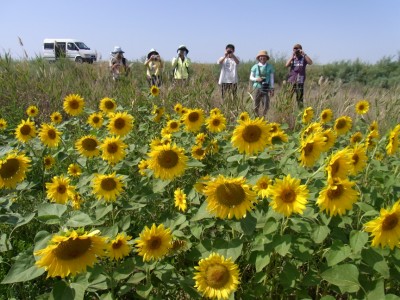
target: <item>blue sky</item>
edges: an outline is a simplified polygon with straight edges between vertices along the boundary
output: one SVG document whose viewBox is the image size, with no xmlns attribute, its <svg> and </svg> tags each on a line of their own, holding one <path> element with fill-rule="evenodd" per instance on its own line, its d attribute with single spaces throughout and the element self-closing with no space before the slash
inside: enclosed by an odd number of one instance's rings
<svg viewBox="0 0 400 300">
<path fill-rule="evenodd" d="M 288 57 L 294 44 L 301 43 L 306 53 L 317 63 L 323 64 L 336 61 L 361 59 L 363 62 L 374 63 L 385 56 L 398 58 L 400 51 L 400 0 L 336 0 L 332 1 L 316 0 L 276 0 L 229 1 L 209 0 L 192 1 L 164 0 L 142 1 L 127 0 L 109 1 L 100 0 L 96 1 L 71 0 L 65 1 L 14 0 L 3 2 L 1 6 L 0 31 L 0 54 L 9 53 L 15 58 L 22 58 L 24 49 L 30 57 L 41 55 L 43 38 L 76 38 L 82 40 L 91 48 L 97 50 L 103 60 L 107 60 L 114 46 L 121 46 L 129 60 L 139 59 L 146 55 L 151 48 L 158 50 L 164 59 L 169 60 L 174 56 L 179 45 L 184 44 L 190 49 L 189 56 L 195 62 L 215 62 L 224 52 L 225 44 L 232 43 L 236 46 L 236 54 L 244 61 L 253 60 L 259 50 L 266 50 L 274 57 Z M 24 46 L 20 46 L 18 36 L 22 39 Z"/>
</svg>

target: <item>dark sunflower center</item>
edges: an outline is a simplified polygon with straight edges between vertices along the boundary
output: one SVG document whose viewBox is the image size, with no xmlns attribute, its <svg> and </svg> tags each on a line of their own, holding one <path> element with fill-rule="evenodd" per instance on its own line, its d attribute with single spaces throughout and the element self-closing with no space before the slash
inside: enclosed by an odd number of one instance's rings
<svg viewBox="0 0 400 300">
<path fill-rule="evenodd" d="M 278 143 L 283 141 L 281 136 L 280 135 L 276 135 L 271 138 L 271 143 L 274 144 Z"/>
<path fill-rule="evenodd" d="M 151 92 L 153 95 L 158 93 L 158 89 L 157 88 L 153 88 L 151 91 Z"/>
<path fill-rule="evenodd" d="M 361 141 L 361 136 L 357 135 L 353 137 L 353 143 L 357 143 Z"/>
<path fill-rule="evenodd" d="M 216 127 L 218 127 L 221 123 L 222 122 L 218 119 L 213 119 L 212 121 L 212 125 Z"/>
<path fill-rule="evenodd" d="M 343 194 L 344 190 L 344 188 L 342 184 L 340 184 L 335 186 L 333 187 L 335 188 L 330 188 L 327 193 L 328 197 L 332 200 L 334 200 L 338 198 Z"/>
<path fill-rule="evenodd" d="M 106 178 L 101 181 L 101 188 L 106 191 L 111 191 L 116 189 L 117 185 L 116 181 L 112 178 Z"/>
<path fill-rule="evenodd" d="M 170 124 L 170 128 L 172 129 L 176 129 L 178 127 L 178 123 L 177 122 L 173 122 Z"/>
<path fill-rule="evenodd" d="M 97 140 L 95 140 L 91 138 L 86 138 L 88 139 L 84 139 L 82 143 L 82 147 L 87 151 L 94 151 L 98 145 L 96 141 Z"/>
<path fill-rule="evenodd" d="M 64 194 L 67 190 L 66 186 L 62 184 L 60 185 L 58 185 L 57 188 L 57 193 L 60 194 Z"/>
<path fill-rule="evenodd" d="M 111 101 L 106 101 L 105 104 L 106 109 L 110 110 L 114 109 L 114 103 Z"/>
<path fill-rule="evenodd" d="M 62 260 L 73 260 L 78 258 L 84 255 L 90 248 L 92 243 L 90 238 L 79 238 L 73 239 L 71 238 L 66 241 L 61 242 L 53 251 L 54 255 L 58 258 Z"/>
<path fill-rule="evenodd" d="M 123 118 L 119 118 L 115 120 L 114 125 L 116 129 L 123 129 L 126 125 L 126 123 L 124 119 Z"/>
<path fill-rule="evenodd" d="M 242 136 L 245 141 L 249 143 L 252 143 L 257 142 L 260 140 L 262 131 L 261 130 L 259 126 L 253 125 L 247 125 L 243 131 Z"/>
<path fill-rule="evenodd" d="M 70 108 L 74 109 L 78 109 L 80 106 L 79 102 L 76 100 L 72 100 L 70 103 Z"/>
<path fill-rule="evenodd" d="M 196 149 L 195 153 L 197 154 L 195 155 L 202 156 L 206 153 L 205 152 L 204 149 L 200 148 L 198 149 Z"/>
<path fill-rule="evenodd" d="M 344 120 L 338 120 L 337 125 L 336 123 L 336 128 L 338 129 L 342 129 L 346 127 L 347 122 Z"/>
<path fill-rule="evenodd" d="M 323 119 L 321 120 L 326 120 L 328 118 L 328 114 L 327 113 L 323 113 L 321 117 Z"/>
<path fill-rule="evenodd" d="M 286 189 L 282 191 L 281 196 L 283 202 L 287 203 L 291 203 L 295 202 L 296 198 L 296 193 L 291 189 Z"/>
<path fill-rule="evenodd" d="M 27 125 L 23 125 L 20 129 L 20 133 L 23 135 L 29 135 L 31 132 L 31 126 Z"/>
<path fill-rule="evenodd" d="M 271 133 L 274 133 L 278 131 L 278 127 L 276 125 L 272 125 L 271 129 L 270 130 Z"/>
<path fill-rule="evenodd" d="M 335 175 L 339 172 L 340 166 L 340 164 L 337 159 L 332 165 L 331 168 L 332 177 L 336 177 Z"/>
<path fill-rule="evenodd" d="M 232 206 L 236 206 L 240 204 L 244 201 L 246 197 L 245 192 L 242 186 L 234 183 L 225 183 L 220 185 L 219 185 L 216 190 L 216 197 L 218 202 L 223 205 L 231 207 Z"/>
<path fill-rule="evenodd" d="M 44 160 L 44 164 L 47 166 L 51 165 L 52 163 L 51 159 L 47 158 Z"/>
<path fill-rule="evenodd" d="M 115 249 L 119 249 L 123 244 L 121 240 L 117 240 L 119 241 L 112 243 L 112 248 Z"/>
<path fill-rule="evenodd" d="M 113 154 L 117 152 L 119 147 L 118 147 L 117 143 L 111 142 L 113 143 L 109 143 L 107 146 L 107 152 L 111 154 Z"/>
<path fill-rule="evenodd" d="M 387 215 L 382 223 L 382 230 L 387 231 L 391 230 L 395 228 L 399 222 L 399 221 L 398 217 L 396 213 L 392 213 L 392 214 Z"/>
<path fill-rule="evenodd" d="M 229 281 L 230 275 L 229 271 L 226 267 L 226 266 L 219 264 L 215 264 L 210 266 L 209 266 L 206 271 L 206 279 L 207 285 L 213 288 L 220 289 L 218 288 L 223 288 Z"/>
<path fill-rule="evenodd" d="M 305 156 L 309 156 L 312 152 L 314 147 L 313 143 L 307 143 L 307 145 L 303 148 L 304 150 L 304 154 Z"/>
<path fill-rule="evenodd" d="M 20 165 L 19 160 L 15 158 L 11 158 L 1 165 L 0 170 L 0 176 L 5 179 L 11 178 L 15 175 L 16 175 L 20 167 Z"/>
<path fill-rule="evenodd" d="M 359 161 L 359 155 L 357 154 L 353 154 L 352 158 L 354 166 L 355 165 L 357 165 Z"/>
<path fill-rule="evenodd" d="M 159 165 L 163 168 L 169 169 L 174 167 L 178 164 L 179 160 L 179 156 L 178 155 L 175 151 L 171 150 L 164 150 L 158 155 L 157 160 Z"/>
<path fill-rule="evenodd" d="M 188 120 L 191 122 L 195 122 L 199 120 L 199 114 L 196 112 L 191 112 L 188 116 Z"/>
<path fill-rule="evenodd" d="M 96 117 L 93 117 L 92 122 L 96 124 L 100 122 L 100 118 L 98 116 L 94 116 Z"/>
<path fill-rule="evenodd" d="M 51 129 L 49 129 L 47 133 L 48 138 L 54 140 L 56 137 L 57 136 L 55 130 Z"/>
<path fill-rule="evenodd" d="M 362 111 L 366 108 L 365 107 L 362 103 L 361 105 L 358 106 L 360 107 L 358 107 L 360 111 Z"/>
<path fill-rule="evenodd" d="M 148 248 L 151 250 L 155 250 L 159 249 L 162 243 L 162 242 L 161 238 L 157 236 L 152 236 L 154 237 L 151 237 L 147 244 L 148 244 Z"/>
<path fill-rule="evenodd" d="M 267 189 L 269 185 L 268 184 L 267 182 L 261 182 L 260 184 L 260 188 L 263 189 Z"/>
</svg>

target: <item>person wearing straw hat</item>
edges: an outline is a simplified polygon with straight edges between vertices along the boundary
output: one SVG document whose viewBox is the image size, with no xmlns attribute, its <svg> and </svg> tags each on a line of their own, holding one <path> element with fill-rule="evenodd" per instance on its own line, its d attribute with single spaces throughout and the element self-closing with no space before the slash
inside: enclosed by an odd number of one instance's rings
<svg viewBox="0 0 400 300">
<path fill-rule="evenodd" d="M 270 96 L 274 96 L 274 68 L 268 61 L 270 58 L 266 50 L 262 50 L 257 54 L 256 59 L 259 62 L 251 68 L 250 79 L 253 83 L 253 87 L 256 95 L 253 94 L 254 104 L 254 112 L 256 116 L 265 116 L 269 108 Z M 263 108 L 261 115 L 259 112 L 261 104 Z"/>
<path fill-rule="evenodd" d="M 113 80 L 117 80 L 119 79 L 121 75 L 126 75 L 129 73 L 130 69 L 127 63 L 127 61 L 123 54 L 124 52 L 120 46 L 115 46 L 113 51 L 111 53 L 110 63 L 109 64 L 113 78 Z"/>
<path fill-rule="evenodd" d="M 312 65 L 312 61 L 310 57 L 304 52 L 300 44 L 295 44 L 293 47 L 293 53 L 289 60 L 287 61 L 285 66 L 289 69 L 288 81 L 292 86 L 290 94 L 290 99 L 292 99 L 294 93 L 296 93 L 296 97 L 298 108 L 302 109 L 304 105 L 304 84 L 306 77 L 306 65 Z"/>
<path fill-rule="evenodd" d="M 173 58 L 172 62 L 173 74 L 175 81 L 183 83 L 187 81 L 189 77 L 189 69 L 191 66 L 191 62 L 187 55 L 189 51 L 187 47 L 184 45 L 180 45 L 177 50 L 178 56 Z"/>
<path fill-rule="evenodd" d="M 154 85 L 160 87 L 162 82 L 161 80 L 161 76 L 164 65 L 164 64 L 159 54 L 155 49 L 151 49 L 147 55 L 147 58 L 144 64 L 147 68 L 146 74 L 148 83 L 149 83 L 150 87 Z"/>
</svg>

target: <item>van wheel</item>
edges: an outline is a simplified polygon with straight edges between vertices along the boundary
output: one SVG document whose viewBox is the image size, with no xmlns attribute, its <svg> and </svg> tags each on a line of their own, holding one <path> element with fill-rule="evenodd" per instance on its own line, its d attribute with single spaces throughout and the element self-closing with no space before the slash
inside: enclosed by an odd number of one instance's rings
<svg viewBox="0 0 400 300">
<path fill-rule="evenodd" d="M 75 61 L 78 63 L 82 64 L 83 62 L 83 58 L 81 57 L 76 57 Z"/>
</svg>

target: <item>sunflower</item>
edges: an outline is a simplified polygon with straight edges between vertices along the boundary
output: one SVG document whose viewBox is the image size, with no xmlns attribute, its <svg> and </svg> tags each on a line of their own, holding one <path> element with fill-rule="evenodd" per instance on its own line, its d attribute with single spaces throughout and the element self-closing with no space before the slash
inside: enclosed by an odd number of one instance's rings
<svg viewBox="0 0 400 300">
<path fill-rule="evenodd" d="M 297 213 L 302 214 L 306 207 L 308 197 L 309 193 L 306 185 L 300 185 L 300 179 L 292 178 L 289 173 L 283 180 L 277 178 L 275 182 L 270 188 L 270 196 L 272 200 L 269 205 L 277 212 L 282 214 L 288 217 L 293 213 Z"/>
<path fill-rule="evenodd" d="M 325 188 L 320 191 L 319 196 L 316 203 L 319 207 L 321 211 L 325 211 L 331 216 L 336 216 L 337 214 L 341 216 L 348 210 L 351 210 L 353 205 L 358 199 L 358 192 L 351 188 L 356 184 L 346 179 L 342 179 L 336 178 L 331 180 Z"/>
<path fill-rule="evenodd" d="M 366 100 L 360 100 L 360 101 L 356 103 L 355 110 L 356 108 L 356 113 L 360 115 L 365 114 L 368 112 L 369 108 L 369 102 Z"/>
<path fill-rule="evenodd" d="M 351 149 L 351 162 L 352 168 L 349 172 L 353 175 L 355 175 L 361 172 L 365 167 L 367 163 L 368 158 L 366 154 L 367 149 L 366 148 L 363 144 L 357 144 Z"/>
<path fill-rule="evenodd" d="M 336 132 L 330 128 L 328 128 L 321 133 L 324 138 L 325 145 L 323 146 L 322 151 L 325 152 L 329 151 L 334 145 L 336 141 L 337 135 L 336 137 Z"/>
<path fill-rule="evenodd" d="M 195 190 L 199 193 L 204 194 L 204 191 L 207 186 L 207 184 L 211 179 L 212 178 L 208 175 L 204 176 L 203 176 L 197 180 L 197 181 L 194 185 Z"/>
<path fill-rule="evenodd" d="M 103 199 L 108 202 L 116 202 L 117 198 L 123 191 L 124 185 L 122 181 L 123 177 L 121 175 L 117 176 L 115 172 L 109 175 L 96 174 L 93 179 L 93 193 L 99 200 Z"/>
<path fill-rule="evenodd" d="M 96 128 L 98 129 L 102 127 L 104 119 L 103 118 L 103 114 L 100 112 L 95 112 L 88 116 L 87 123 L 94 128 Z"/>
<path fill-rule="evenodd" d="M 220 109 L 218 108 L 213 108 L 214 109 L 211 109 L 210 113 L 211 117 L 213 115 L 221 115 L 222 113 Z"/>
<path fill-rule="evenodd" d="M 325 137 L 320 133 L 316 133 L 318 134 L 314 134 L 307 136 L 305 140 L 301 142 L 301 145 L 299 150 L 300 152 L 300 157 L 299 159 L 302 166 L 309 167 L 313 167 L 316 162 L 319 158 L 326 144 L 325 143 Z"/>
<path fill-rule="evenodd" d="M 70 184 L 70 179 L 61 175 L 60 177 L 56 176 L 52 177 L 52 182 L 48 183 L 46 183 L 47 194 L 47 198 L 52 202 L 54 202 L 60 204 L 65 204 L 69 199 L 73 199 L 75 187 L 71 185 Z"/>
<path fill-rule="evenodd" d="M 376 131 L 374 130 L 378 131 L 379 130 L 379 126 L 377 121 L 375 120 L 370 124 L 369 129 L 369 131 Z"/>
<path fill-rule="evenodd" d="M 62 117 L 61 113 L 57 111 L 55 112 L 53 112 L 50 116 L 51 122 L 55 124 L 59 124 L 61 123 L 63 118 Z"/>
<path fill-rule="evenodd" d="M 185 212 L 187 208 L 187 206 L 186 195 L 182 189 L 179 188 L 174 191 L 174 201 L 175 207 L 176 207 L 183 212 Z"/>
<path fill-rule="evenodd" d="M 250 120 L 250 116 L 248 112 L 242 112 L 239 116 L 238 120 L 236 121 L 239 123 Z"/>
<path fill-rule="evenodd" d="M 75 192 L 73 198 L 71 200 L 71 205 L 74 210 L 79 210 L 81 207 L 82 202 L 83 204 L 83 200 L 80 194 Z"/>
<path fill-rule="evenodd" d="M 7 127 L 7 121 L 5 119 L 1 118 L 0 119 L 0 131 L 2 131 L 6 129 Z"/>
<path fill-rule="evenodd" d="M 226 118 L 221 114 L 212 114 L 206 121 L 206 125 L 208 130 L 213 133 L 217 133 L 223 131 L 226 127 Z"/>
<path fill-rule="evenodd" d="M 53 125 L 45 123 L 41 125 L 41 130 L 40 128 L 39 135 L 40 139 L 44 145 L 50 147 L 54 148 L 58 146 L 61 140 L 61 132 L 58 131 Z"/>
<path fill-rule="evenodd" d="M 108 256 L 113 260 L 119 260 L 129 255 L 132 249 L 132 245 L 130 244 L 129 243 L 129 239 L 130 241 L 132 237 L 127 235 L 124 233 L 119 233 L 114 239 L 110 241 L 108 249 Z"/>
<path fill-rule="evenodd" d="M 320 122 L 325 124 L 326 123 L 330 122 L 333 117 L 333 113 L 331 109 L 325 109 L 321 112 L 320 117 Z"/>
<path fill-rule="evenodd" d="M 48 155 L 43 158 L 44 169 L 45 168 L 47 170 L 51 169 L 54 165 L 55 163 L 55 159 L 52 155 Z"/>
<path fill-rule="evenodd" d="M 239 153 L 245 153 L 251 155 L 263 151 L 267 145 L 271 143 L 270 138 L 270 126 L 263 119 L 257 118 L 253 120 L 251 119 L 242 122 L 234 129 L 231 141 L 234 147 L 238 148 Z"/>
<path fill-rule="evenodd" d="M 279 131 L 271 133 L 271 138 L 270 136 L 271 144 L 273 145 L 285 143 L 289 142 L 288 141 L 288 136 L 284 131 L 280 130 Z"/>
<path fill-rule="evenodd" d="M 181 115 L 182 114 L 182 110 L 183 108 L 182 104 L 178 103 L 176 103 L 174 107 L 174 111 L 179 114 Z"/>
<path fill-rule="evenodd" d="M 301 139 L 306 139 L 306 137 L 311 135 L 314 134 L 321 133 L 323 130 L 322 124 L 317 122 L 314 122 L 310 124 L 301 132 Z"/>
<path fill-rule="evenodd" d="M 231 293 L 235 291 L 240 283 L 238 266 L 233 262 L 231 258 L 225 259 L 225 257 L 213 252 L 207 258 L 199 260 L 199 265 L 194 267 L 197 271 L 193 278 L 196 282 L 194 287 L 201 293 L 203 297 L 222 299 L 228 299 Z"/>
<path fill-rule="evenodd" d="M 64 99 L 63 107 L 66 113 L 72 116 L 76 116 L 82 113 L 85 104 L 84 100 L 80 95 L 76 94 L 68 94 Z"/>
<path fill-rule="evenodd" d="M 68 168 L 68 174 L 73 177 L 79 177 L 82 173 L 82 171 L 79 165 L 75 163 L 71 164 L 70 164 Z"/>
<path fill-rule="evenodd" d="M 259 197 L 263 198 L 267 198 L 269 195 L 269 188 L 272 182 L 272 180 L 267 176 L 265 175 L 260 178 L 257 181 L 255 186 L 253 186 L 253 190 L 256 192 Z"/>
<path fill-rule="evenodd" d="M 92 135 L 82 136 L 79 140 L 76 141 L 75 146 L 75 147 L 80 154 L 86 157 L 93 157 L 98 156 L 100 152 L 99 149 L 99 142 L 96 137 Z"/>
<path fill-rule="evenodd" d="M 281 126 L 280 124 L 275 122 L 272 122 L 268 124 L 271 126 L 270 133 L 276 133 L 283 130 L 281 130 Z"/>
<path fill-rule="evenodd" d="M 348 132 L 352 127 L 352 121 L 351 117 L 347 116 L 342 116 L 338 118 L 337 118 L 334 125 L 334 130 L 336 131 L 337 135 L 342 135 Z"/>
<path fill-rule="evenodd" d="M 39 111 L 38 107 L 34 105 L 32 105 L 27 108 L 26 113 L 29 117 L 36 117 L 38 115 Z"/>
<path fill-rule="evenodd" d="M 204 111 L 201 109 L 188 109 L 188 111 L 182 116 L 182 120 L 183 120 L 186 127 L 186 130 L 190 132 L 198 132 L 203 124 L 204 122 Z"/>
<path fill-rule="evenodd" d="M 258 202 L 256 194 L 246 182 L 245 178 L 241 177 L 235 178 L 227 178 L 220 174 L 214 181 L 209 181 L 204 189 L 204 193 L 207 198 L 207 210 L 211 213 L 222 219 L 226 218 L 231 219 L 234 217 L 239 220 L 245 217 L 247 212 L 252 210 L 254 204 Z"/>
<path fill-rule="evenodd" d="M 26 174 L 29 170 L 31 159 L 23 154 L 19 154 L 14 152 L 8 154 L 4 159 L 0 160 L 0 189 L 7 188 L 11 189 L 15 188 L 18 183 L 22 181 L 26 178 Z"/>
<path fill-rule="evenodd" d="M 124 136 L 130 132 L 132 130 L 133 124 L 134 119 L 132 115 L 131 115 L 126 112 L 118 112 L 114 114 L 113 114 L 109 121 L 109 122 L 107 127 L 111 135 L 112 134 L 118 135 L 120 136 Z"/>
<path fill-rule="evenodd" d="M 100 146 L 100 148 L 102 152 L 102 156 L 103 160 L 105 160 L 110 164 L 115 164 L 124 159 L 125 155 L 126 155 L 125 150 L 128 146 L 121 140 L 119 136 L 115 136 L 117 137 L 109 137 L 104 140 L 104 141 Z"/>
<path fill-rule="evenodd" d="M 154 97 L 155 97 L 159 96 L 160 90 L 156 85 L 152 85 L 150 89 L 150 94 Z"/>
<path fill-rule="evenodd" d="M 207 134 L 203 133 L 199 133 L 196 135 L 195 142 L 197 144 L 202 144 L 206 141 L 207 137 Z"/>
<path fill-rule="evenodd" d="M 99 108 L 102 112 L 108 114 L 106 113 L 114 112 L 116 109 L 117 105 L 115 100 L 107 97 L 104 98 L 100 100 Z"/>
<path fill-rule="evenodd" d="M 151 228 L 145 227 L 139 235 L 139 238 L 135 242 L 138 254 L 138 255 L 143 257 L 143 261 L 156 260 L 163 257 L 164 255 L 168 254 L 172 239 L 171 232 L 169 228 L 164 228 L 163 224 L 158 225 L 157 228 L 154 222 Z"/>
<path fill-rule="evenodd" d="M 392 251 L 395 246 L 399 246 L 400 240 L 400 199 L 393 205 L 392 209 L 388 210 L 384 208 L 381 208 L 379 217 L 364 224 L 364 229 L 366 232 L 370 232 L 373 238 L 372 242 L 372 246 L 375 247 L 380 246 L 382 247 L 389 246 Z"/>
<path fill-rule="evenodd" d="M 177 147 L 175 144 L 168 144 L 155 147 L 149 154 L 149 169 L 153 170 L 155 178 L 160 178 L 164 180 L 168 179 L 172 179 L 181 175 L 185 172 L 187 159 L 182 148 Z"/>
<path fill-rule="evenodd" d="M 207 147 L 207 153 L 213 154 L 218 153 L 219 149 L 219 147 L 218 140 L 216 139 L 212 139 L 214 140 L 210 141 L 209 145 Z"/>
<path fill-rule="evenodd" d="M 55 277 L 59 276 L 62 278 L 71 275 L 73 276 L 80 273 L 85 272 L 88 266 L 92 267 L 98 260 L 98 258 L 106 255 L 105 251 L 107 247 L 106 238 L 97 235 L 100 233 L 98 230 L 88 233 L 81 230 L 73 230 L 61 235 L 54 235 L 46 248 L 37 251 L 33 254 L 40 257 L 36 262 L 37 266 L 45 268 L 48 272 L 47 277 Z"/>
<path fill-rule="evenodd" d="M 165 109 L 161 107 L 156 106 L 158 105 L 153 105 L 153 108 L 152 113 L 154 116 L 153 121 L 159 123 L 163 115 L 164 115 Z"/>
<path fill-rule="evenodd" d="M 141 160 L 138 165 L 139 172 L 141 176 L 146 176 L 146 170 L 148 169 L 149 163 L 147 160 Z"/>
<path fill-rule="evenodd" d="M 400 131 L 397 126 L 390 132 L 389 136 L 388 141 L 389 139 L 387 146 L 386 145 L 386 150 L 388 155 L 394 155 L 397 151 L 399 147 L 399 137 Z"/>
<path fill-rule="evenodd" d="M 23 143 L 24 143 L 30 140 L 36 136 L 36 131 L 34 122 L 33 122 L 28 119 L 29 120 L 24 121 L 23 119 L 22 121 L 17 127 L 15 131 L 15 135 L 18 140 L 19 141 Z"/>
<path fill-rule="evenodd" d="M 312 119 L 314 116 L 314 111 L 312 107 L 307 107 L 304 111 L 303 113 L 302 120 L 303 123 L 306 124 L 310 123 Z"/>
<path fill-rule="evenodd" d="M 356 144 L 361 142 L 363 138 L 363 137 L 362 133 L 358 131 L 359 132 L 355 132 L 350 138 L 350 143 L 352 144 Z"/>
<path fill-rule="evenodd" d="M 326 166 L 326 170 L 328 173 L 328 178 L 329 178 L 333 179 L 339 177 L 337 178 L 345 179 L 349 174 L 353 168 L 352 159 L 352 152 L 351 150 L 346 148 L 336 152 L 336 153 L 332 154 Z"/>
<path fill-rule="evenodd" d="M 169 120 L 167 123 L 166 128 L 168 128 L 168 131 L 171 133 L 179 131 L 180 126 L 180 122 L 176 120 Z"/>
<path fill-rule="evenodd" d="M 365 144 L 369 150 L 374 149 L 376 145 L 376 141 L 379 137 L 379 133 L 378 130 L 373 130 L 369 132 L 365 140 Z"/>
<path fill-rule="evenodd" d="M 206 154 L 206 149 L 203 148 L 201 144 L 197 144 L 199 145 L 194 145 L 191 150 L 192 157 L 196 159 L 197 160 L 203 160 L 205 158 Z"/>
</svg>

